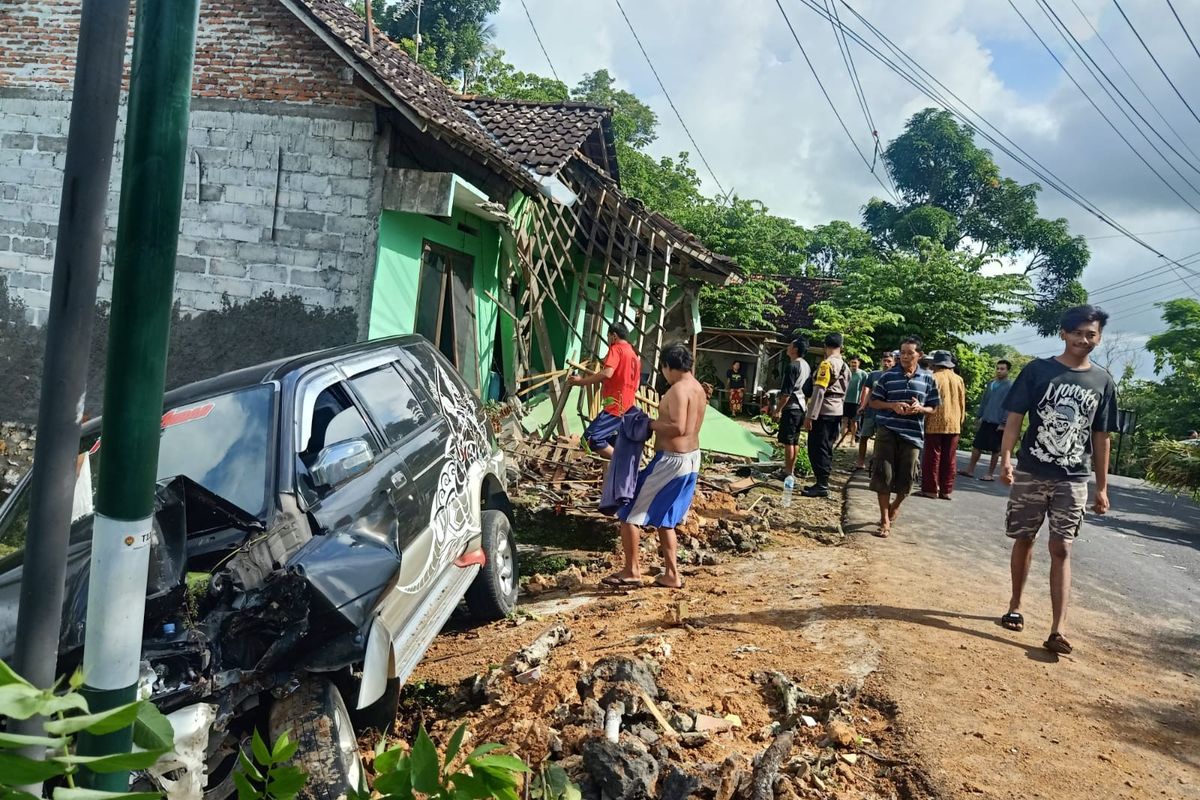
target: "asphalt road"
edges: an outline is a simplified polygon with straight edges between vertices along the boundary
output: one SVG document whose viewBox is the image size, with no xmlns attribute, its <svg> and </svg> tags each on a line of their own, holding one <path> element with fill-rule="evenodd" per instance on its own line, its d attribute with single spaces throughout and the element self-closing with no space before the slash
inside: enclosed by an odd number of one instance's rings
<svg viewBox="0 0 1200 800">
<path fill-rule="evenodd" d="M 1112 475 L 1109 480 L 1110 511 L 1102 517 L 1089 511 L 1082 531 L 1072 550 L 1073 602 L 1119 614 L 1132 614 L 1163 626 L 1196 632 L 1200 613 L 1200 507 L 1186 499 L 1160 492 L 1140 481 Z M 980 558 L 1006 563 L 1010 545 L 1002 531 L 1008 488 L 998 481 L 991 483 L 959 476 L 950 502 L 912 497 L 903 508 L 908 514 L 953 511 L 953 525 L 923 525 L 921 540 L 938 548 L 944 555 L 970 563 Z M 1039 543 L 1026 593 L 1043 591 L 1048 557 Z M 969 458 L 959 453 L 959 463 L 964 469 Z M 975 473 L 985 475 L 986 459 Z M 1044 527 L 1039 539 L 1045 539 Z"/>
</svg>

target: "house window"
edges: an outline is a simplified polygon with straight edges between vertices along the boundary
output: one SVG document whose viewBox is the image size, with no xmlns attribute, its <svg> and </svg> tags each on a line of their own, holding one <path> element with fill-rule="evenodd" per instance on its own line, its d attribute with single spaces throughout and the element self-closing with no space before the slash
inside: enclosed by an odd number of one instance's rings
<svg viewBox="0 0 1200 800">
<path fill-rule="evenodd" d="M 426 242 L 424 246 L 414 330 L 429 339 L 457 369 L 471 388 L 478 389 L 479 376 L 477 323 L 473 285 L 474 259 L 469 255 Z"/>
</svg>

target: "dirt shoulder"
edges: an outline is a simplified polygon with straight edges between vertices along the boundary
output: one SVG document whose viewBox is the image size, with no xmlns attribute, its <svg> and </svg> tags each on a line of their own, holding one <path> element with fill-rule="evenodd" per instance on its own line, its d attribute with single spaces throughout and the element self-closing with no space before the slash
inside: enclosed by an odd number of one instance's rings
<svg viewBox="0 0 1200 800">
<path fill-rule="evenodd" d="M 582 584 L 525 598 L 514 618 L 486 627 L 447 631 L 434 642 L 406 689 L 398 734 L 404 738 L 420 723 L 443 741 L 460 721 L 470 722 L 475 741 L 501 741 L 532 762 L 555 760 L 582 783 L 585 797 L 656 797 L 751 798 L 764 751 L 790 730 L 774 797 L 926 798 L 934 795 L 898 725 L 895 706 L 874 681 L 881 653 L 867 625 L 840 610 L 863 585 L 864 552 L 853 548 L 818 543 L 808 536 L 841 543 L 842 498 L 797 499 L 791 508 L 779 508 L 779 489 L 761 488 L 740 496 L 728 519 L 749 506 L 770 525 L 769 545 L 755 552 L 719 552 L 719 563 L 687 565 L 683 591 L 649 588 L 620 592 L 607 591 L 596 583 L 616 561 L 613 543 L 602 528 L 540 518 L 560 541 L 566 529 L 578 546 L 600 543 L 599 562 L 581 570 Z M 523 683 L 515 679 L 512 656 L 558 624 L 571 633 Z M 618 697 L 626 704 L 616 751 L 603 751 L 603 722 Z M 738 526 L 712 522 L 713 536 L 741 536 Z M 521 517 L 528 536 L 540 516 Z M 657 561 L 653 546 L 646 547 L 644 563 Z M 661 712 L 670 732 L 652 712 Z"/>
<path fill-rule="evenodd" d="M 1040 649 L 1044 625 L 1031 624 L 1020 634 L 1000 628 L 997 617 L 1007 599 L 1008 571 L 1001 539 L 995 557 L 966 569 L 925 542 L 921 528 L 933 521 L 916 498 L 909 501 L 892 537 L 884 541 L 868 535 L 877 518 L 877 505 L 862 476 L 849 486 L 845 529 L 854 542 L 851 549 L 863 562 L 864 583 L 856 585 L 843 607 L 825 607 L 823 614 L 856 618 L 871 637 L 883 642 L 876 675 L 881 690 L 899 704 L 899 730 L 920 754 L 934 782 L 946 796 L 991 797 L 1200 798 L 1200 693 L 1195 676 L 1166 665 L 1160 655 L 1173 643 L 1137 635 L 1148 628 L 1135 619 L 1116 620 L 1081 607 L 1072 607 L 1072 629 L 1086 633 L 1087 651 L 1059 659 Z M 1028 620 L 1048 620 L 1049 603 L 1036 562 L 1024 608 Z M 952 524 L 952 517 L 938 509 L 940 524 Z"/>
</svg>

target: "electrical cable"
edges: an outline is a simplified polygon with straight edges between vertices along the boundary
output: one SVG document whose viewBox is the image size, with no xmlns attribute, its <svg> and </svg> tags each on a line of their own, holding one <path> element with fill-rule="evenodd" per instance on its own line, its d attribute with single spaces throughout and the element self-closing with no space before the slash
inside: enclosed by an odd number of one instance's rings
<svg viewBox="0 0 1200 800">
<path fill-rule="evenodd" d="M 872 175 L 884 190 L 888 193 L 888 188 L 874 171 L 870 163 L 866 158 L 837 109 L 831 97 L 826 89 L 796 32 L 780 0 L 776 0 L 777 6 L 810 71 L 827 102 L 852 145 Z M 895 197 L 895 201 L 899 202 L 899 198 Z M 827 17 L 832 21 L 832 16 Z"/>
<path fill-rule="evenodd" d="M 1198 57 L 1200 57 L 1200 48 L 1198 48 L 1190 33 L 1185 26 L 1174 6 L 1171 0 L 1166 0 L 1167 4 L 1192 48 Z"/>
<path fill-rule="evenodd" d="M 1184 97 L 1146 43 L 1120 4 L 1119 0 L 1113 0 L 1113 2 L 1128 26 L 1160 72 L 1166 80 L 1180 100 L 1196 120 L 1200 124 L 1200 117 Z"/>
<path fill-rule="evenodd" d="M 618 8 L 667 101 L 694 149 L 720 191 L 723 198 L 728 202 L 729 196 L 724 189 L 707 159 L 704 155 L 673 101 L 640 39 L 629 17 L 626 13 L 620 0 L 614 0 Z"/>
<path fill-rule="evenodd" d="M 1113 90 L 1144 125 L 1188 167 L 1200 176 L 1200 168 L 1175 148 L 1138 109 L 1095 60 L 1052 7 L 1048 0 L 1035 0 L 1047 18 L 1077 55 L 1082 55 L 1085 60 L 1081 61 L 1097 83 L 1130 123 L 1147 141 L 1163 161 L 1174 170 L 1179 177 L 1195 191 L 1196 190 L 1165 155 L 1150 140 L 1113 96 Z M 1102 83 L 1101 78 L 1112 87 L 1112 92 Z"/>
<path fill-rule="evenodd" d="M 562 82 L 557 73 L 538 31 L 531 14 L 526 4 L 526 0 L 521 0 L 521 4 L 523 8 L 537 42 L 545 58 L 553 76 L 557 81 Z"/>
<path fill-rule="evenodd" d="M 1181 135 L 1150 97 L 1116 54 L 1087 15 L 1080 7 L 1076 0 L 1071 0 L 1073 6 L 1091 30 L 1094 36 L 1101 44 L 1129 81 L 1158 117 L 1176 137 L 1180 143 L 1193 157 L 1200 161 L 1200 155 L 1193 150 L 1186 139 Z"/>
<path fill-rule="evenodd" d="M 926 83 L 925 79 L 911 73 L 874 47 L 855 31 L 843 25 L 843 30 L 869 53 L 900 77 L 977 131 L 985 139 L 1072 202 L 1127 238 L 1164 260 L 1171 261 L 1170 257 L 1148 244 L 1101 210 L 1085 197 L 1060 178 L 946 86 L 893 42 L 845 0 L 839 1 L 897 57 L 926 76 L 944 90 L 985 126 L 996 133 L 993 135 L 970 120 L 963 111 L 957 108 Z M 812 0 L 799 0 L 820 16 L 828 18 Z"/>
<path fill-rule="evenodd" d="M 1200 210 L 1177 190 L 1145 157 L 1109 118 L 1083 87 L 1053 50 L 1032 25 L 1012 0 L 1007 0 L 1010 6 L 1063 72 L 1098 114 L 1130 150 L 1160 181 L 1186 205 L 1200 215 Z M 1145 132 L 1138 128 L 1124 108 L 1117 104 L 1118 108 L 1135 127 L 1152 147 L 1193 191 L 1200 193 L 1196 188 L 1190 184 L 1178 170 L 1149 139 Z M 1101 88 L 1107 91 L 1101 82 Z"/>
</svg>

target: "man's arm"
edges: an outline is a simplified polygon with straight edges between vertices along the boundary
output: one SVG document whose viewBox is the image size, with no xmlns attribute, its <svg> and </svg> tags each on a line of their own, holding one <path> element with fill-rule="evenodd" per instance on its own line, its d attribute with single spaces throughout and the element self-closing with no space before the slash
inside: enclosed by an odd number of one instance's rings
<svg viewBox="0 0 1200 800">
<path fill-rule="evenodd" d="M 1013 467 L 1011 461 L 1011 454 L 1016 444 L 1024 417 L 1024 413 L 1009 412 L 1005 421 L 1001 447 L 1001 464 L 1000 468 L 1001 482 L 1007 485 L 1011 485 L 1013 481 Z"/>
<path fill-rule="evenodd" d="M 615 370 L 611 367 L 605 366 L 599 371 L 587 376 L 571 376 L 568 380 L 569 385 L 574 386 L 585 386 L 597 384 L 611 378 L 614 374 Z"/>
<path fill-rule="evenodd" d="M 857 401 L 859 408 L 864 408 L 870 403 L 870 397 L 873 387 L 868 385 L 864 382 Z"/>
<path fill-rule="evenodd" d="M 1105 514 L 1110 506 L 1107 494 L 1107 480 L 1111 448 L 1111 435 L 1106 431 L 1092 431 L 1093 464 L 1096 484 L 1096 495 L 1093 508 L 1097 514 Z"/>
<path fill-rule="evenodd" d="M 692 433 L 688 424 L 689 416 L 688 412 L 690 399 L 687 393 L 677 392 L 673 386 L 664 397 L 665 414 L 650 422 L 650 430 L 655 433 L 669 438 L 684 437 Z"/>
</svg>

